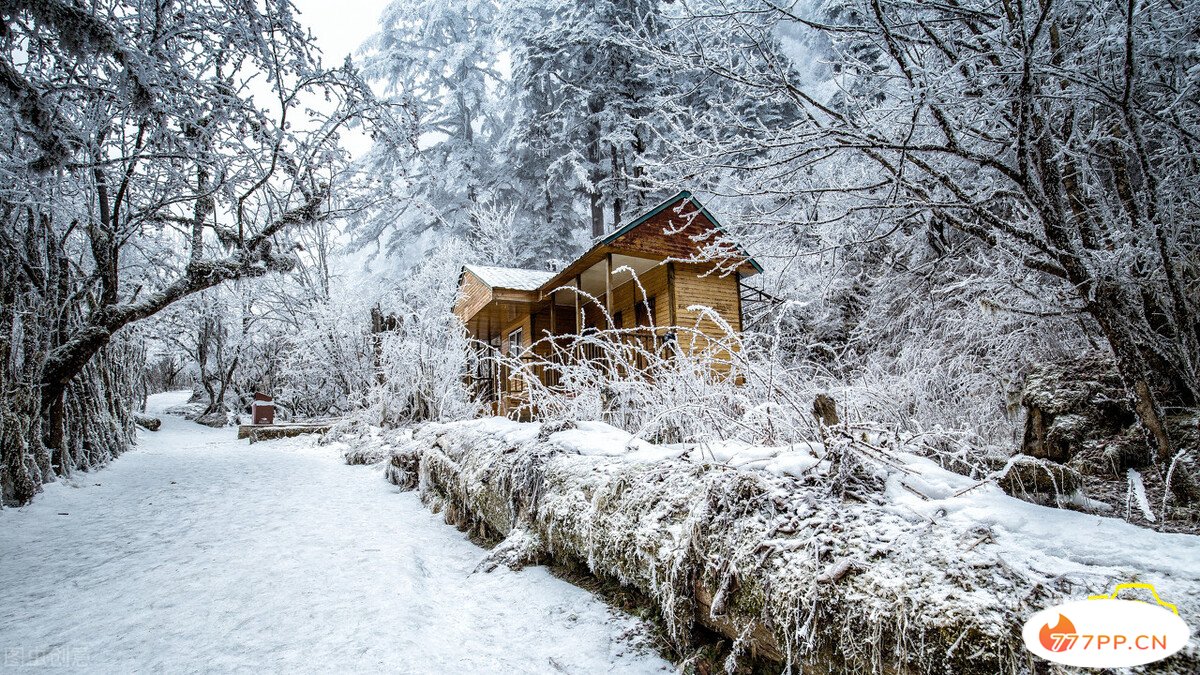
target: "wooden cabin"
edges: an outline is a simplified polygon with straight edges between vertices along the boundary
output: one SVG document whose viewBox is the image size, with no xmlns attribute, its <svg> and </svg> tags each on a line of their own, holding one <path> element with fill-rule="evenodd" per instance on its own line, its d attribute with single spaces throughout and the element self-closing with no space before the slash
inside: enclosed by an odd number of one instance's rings
<svg viewBox="0 0 1200 675">
<path fill-rule="evenodd" d="M 559 370 L 553 365 L 566 359 L 599 359 L 612 352 L 597 344 L 597 339 L 615 339 L 630 347 L 630 359 L 620 359 L 627 370 L 666 352 L 693 353 L 725 349 L 730 343 L 727 329 L 695 307 L 710 307 L 732 331 L 742 331 L 742 279 L 763 270 L 741 247 L 727 242 L 715 217 L 687 191 L 682 191 L 602 239 L 559 272 L 469 265 L 463 266 L 454 311 L 485 354 L 498 353 L 526 360 L 544 386 L 557 387 Z M 513 414 L 525 405 L 523 382 L 494 360 L 484 358 L 469 380 L 479 398 L 491 405 L 495 414 Z M 728 352 L 713 360 L 715 369 L 728 362 Z M 630 372 L 631 377 L 647 374 Z"/>
</svg>

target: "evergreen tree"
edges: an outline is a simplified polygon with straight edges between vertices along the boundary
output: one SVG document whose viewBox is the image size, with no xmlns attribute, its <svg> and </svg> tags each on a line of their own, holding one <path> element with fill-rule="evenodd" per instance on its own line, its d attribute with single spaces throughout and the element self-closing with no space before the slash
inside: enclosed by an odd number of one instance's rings
<svg viewBox="0 0 1200 675">
<path fill-rule="evenodd" d="M 554 236 L 570 226 L 571 213 L 567 208 L 582 209 L 594 238 L 639 212 L 648 200 L 644 166 L 651 147 L 654 106 L 663 84 L 652 67 L 641 63 L 632 44 L 659 40 L 659 3 L 653 0 L 602 0 L 594 3 L 569 0 L 514 0 L 506 5 L 504 16 L 505 41 L 513 57 L 512 98 L 521 102 L 520 119 L 512 127 L 508 146 L 527 163 L 521 174 L 534 180 L 543 175 L 545 195 L 557 195 L 568 202 L 557 207 L 547 199 L 545 219 Z"/>
<path fill-rule="evenodd" d="M 498 67 L 500 52 L 494 29 L 497 7 L 493 0 L 449 4 L 438 0 L 399 0 L 388 6 L 381 16 L 380 32 L 367 42 L 364 76 L 383 85 L 391 103 L 406 107 L 416 119 L 418 151 L 412 156 L 378 142 L 363 163 L 377 186 L 377 206 L 363 214 L 355 236 L 360 244 L 385 239 L 390 254 L 407 256 L 411 263 L 440 236 L 468 237 L 478 207 L 494 198 L 497 180 L 504 170 L 494 150 L 499 133 L 495 107 L 495 91 L 501 77 Z"/>
</svg>

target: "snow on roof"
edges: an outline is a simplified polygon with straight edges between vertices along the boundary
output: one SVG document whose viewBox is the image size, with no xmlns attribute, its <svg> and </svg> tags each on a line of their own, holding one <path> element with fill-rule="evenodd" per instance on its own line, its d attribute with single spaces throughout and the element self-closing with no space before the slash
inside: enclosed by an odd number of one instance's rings
<svg viewBox="0 0 1200 675">
<path fill-rule="evenodd" d="M 554 276 L 555 272 L 513 268 L 495 267 L 472 265 L 465 265 L 464 269 L 470 271 L 492 288 L 499 288 L 530 291 L 537 289 Z"/>
</svg>

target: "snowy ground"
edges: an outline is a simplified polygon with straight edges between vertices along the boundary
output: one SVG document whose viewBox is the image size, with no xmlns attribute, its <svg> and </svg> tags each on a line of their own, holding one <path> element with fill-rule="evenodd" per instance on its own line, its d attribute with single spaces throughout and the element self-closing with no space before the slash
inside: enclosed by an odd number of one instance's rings
<svg viewBox="0 0 1200 675">
<path fill-rule="evenodd" d="M 0 511 L 0 669 L 27 672 L 41 668 L 93 672 L 194 671 L 588 672 L 661 672 L 672 667 L 644 646 L 644 626 L 539 568 L 471 574 L 484 552 L 423 507 L 413 492 L 399 494 L 371 468 L 344 466 L 339 455 L 304 438 L 254 444 L 235 440 L 233 429 L 212 430 L 178 418 L 164 417 L 161 432 L 143 432 L 140 446 L 101 471 L 49 486 L 30 507 Z M 178 394 L 152 397 L 157 410 L 181 402 Z"/>
</svg>

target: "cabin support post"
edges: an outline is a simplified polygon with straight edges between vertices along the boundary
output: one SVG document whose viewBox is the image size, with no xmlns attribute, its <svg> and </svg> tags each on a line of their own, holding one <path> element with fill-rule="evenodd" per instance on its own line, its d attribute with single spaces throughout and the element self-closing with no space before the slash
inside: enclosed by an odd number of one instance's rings
<svg viewBox="0 0 1200 675">
<path fill-rule="evenodd" d="M 605 308 L 610 324 L 613 322 L 613 311 L 611 286 L 612 272 L 612 253 L 607 253 L 605 261 L 606 266 L 605 287 Z M 620 326 L 613 325 L 614 328 L 620 328 Z"/>
<path fill-rule="evenodd" d="M 742 275 L 740 271 L 735 273 L 735 288 L 737 303 L 737 316 L 738 318 L 737 331 L 740 332 L 744 330 L 744 320 L 742 294 Z"/>
<path fill-rule="evenodd" d="M 550 326 L 548 334 L 552 339 L 557 330 L 556 311 L 556 292 L 551 292 L 550 297 L 550 310 L 549 314 Z"/>
<path fill-rule="evenodd" d="M 581 335 L 583 328 L 583 319 L 581 301 L 580 296 L 582 292 L 581 279 L 581 275 L 576 275 L 575 280 L 576 291 L 575 296 L 575 313 L 576 335 Z"/>
<path fill-rule="evenodd" d="M 481 321 L 482 334 L 477 336 L 483 343 L 480 353 L 484 360 L 482 364 L 484 370 L 480 371 L 485 375 L 485 379 L 486 388 L 483 392 L 486 401 L 494 400 L 495 386 L 495 364 L 491 352 L 491 315 L 489 311 L 485 317 L 485 321 Z"/>
<path fill-rule="evenodd" d="M 491 330 L 489 330 L 489 346 L 492 351 L 493 361 L 493 397 L 496 402 L 497 408 L 497 414 L 503 414 L 502 405 L 502 401 L 503 387 L 501 381 L 503 370 L 502 365 L 498 359 L 502 343 L 497 339 L 497 344 L 493 344 L 493 338 Z"/>
<path fill-rule="evenodd" d="M 667 262 L 667 286 L 669 305 L 669 319 L 672 330 L 677 326 L 676 289 L 675 285 L 676 279 L 675 262 Z"/>
</svg>

